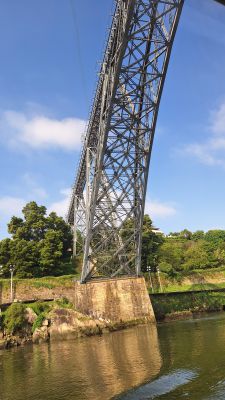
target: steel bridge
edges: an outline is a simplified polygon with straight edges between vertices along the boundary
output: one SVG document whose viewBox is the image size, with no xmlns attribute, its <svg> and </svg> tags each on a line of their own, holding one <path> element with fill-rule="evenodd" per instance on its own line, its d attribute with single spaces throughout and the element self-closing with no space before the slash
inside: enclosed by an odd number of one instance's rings
<svg viewBox="0 0 225 400">
<path fill-rule="evenodd" d="M 99 75 L 99 79 L 84 142 L 68 212 L 67 221 L 74 229 L 74 256 L 81 250 L 83 255 L 82 283 L 94 277 L 114 277 L 122 275 L 140 275 L 141 265 L 142 230 L 149 166 L 159 106 L 172 48 L 183 5 L 184 0 L 117 0 L 111 27 Z M 225 5 L 225 0 L 217 0 L 221 3 Z"/>
</svg>

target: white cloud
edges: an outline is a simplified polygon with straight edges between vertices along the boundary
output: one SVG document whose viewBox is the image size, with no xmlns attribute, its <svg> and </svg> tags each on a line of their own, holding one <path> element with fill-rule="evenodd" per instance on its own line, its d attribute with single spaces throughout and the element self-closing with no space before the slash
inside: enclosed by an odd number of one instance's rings
<svg viewBox="0 0 225 400">
<path fill-rule="evenodd" d="M 63 195 L 63 197 L 61 200 L 54 202 L 48 207 L 48 211 L 49 213 L 54 211 L 55 212 L 60 216 L 65 217 L 68 210 L 70 197 L 71 193 L 71 189 L 69 188 L 65 188 L 60 191 L 61 195 Z"/>
<path fill-rule="evenodd" d="M 172 205 L 170 204 L 164 203 L 157 201 L 153 201 L 147 200 L 145 206 L 145 213 L 149 214 L 151 218 L 165 218 L 169 217 L 174 216 L 177 212 L 176 208 Z"/>
<path fill-rule="evenodd" d="M 174 205 L 157 201 L 153 201 L 147 200 L 145 206 L 145 213 L 147 213 L 153 218 L 157 217 L 160 218 L 165 218 L 173 216 L 177 213 L 177 211 Z M 65 188 L 60 191 L 60 194 L 63 196 L 62 199 L 51 204 L 48 208 L 48 212 L 50 212 L 54 211 L 59 215 L 63 217 L 65 217 L 68 210 L 71 192 L 71 188 Z"/>
<path fill-rule="evenodd" d="M 21 217 L 22 213 L 22 209 L 26 204 L 27 203 L 25 199 L 19 197 L 7 196 L 4 196 L 0 197 L 0 240 L 8 236 L 7 225 L 9 222 L 12 216 L 14 216 Z"/>
<path fill-rule="evenodd" d="M 219 108 L 211 113 L 211 129 L 214 134 L 219 135 L 225 136 L 225 102 L 219 106 Z"/>
<path fill-rule="evenodd" d="M 7 226 L 12 216 L 22 216 L 22 210 L 25 205 L 30 201 L 28 198 L 24 199 L 24 198 L 9 196 L 2 196 L 0 199 L 0 239 L 8 236 L 7 231 Z M 65 217 L 68 209 L 70 196 L 71 192 L 71 189 L 63 189 L 59 192 L 62 196 L 62 199 L 58 201 L 54 202 L 47 207 L 47 213 L 54 211 L 60 216 Z"/>
<path fill-rule="evenodd" d="M 21 213 L 22 208 L 25 206 L 26 202 L 24 199 L 15 197 L 8 196 L 4 196 L 0 198 L 0 214 L 2 218 L 3 218 L 14 215 L 20 215 Z"/>
<path fill-rule="evenodd" d="M 195 157 L 197 159 L 202 163 L 211 166 L 219 165 L 225 168 L 225 102 L 223 102 L 218 108 L 210 113 L 210 123 L 208 129 L 210 134 L 204 142 L 200 143 L 193 143 L 186 146 L 181 151 L 182 154 L 184 154 Z"/>
<path fill-rule="evenodd" d="M 9 218 L 10 218 L 14 215 L 19 216 L 23 213 L 22 212 L 23 207 L 31 200 L 18 197 L 8 196 L 2 196 L 4 197 L 0 197 L 0 219 L 8 222 Z M 49 213 L 53 211 L 54 211 L 59 215 L 63 217 L 65 217 L 66 214 L 68 209 L 70 196 L 71 194 L 71 188 L 61 189 L 60 194 L 62 195 L 62 199 L 58 201 L 51 203 L 47 208 L 47 212 Z"/>
<path fill-rule="evenodd" d="M 33 175 L 33 174 L 27 172 L 23 175 L 22 179 L 24 183 L 27 187 L 31 198 L 33 195 L 35 198 L 36 199 L 45 199 L 49 196 L 48 195 L 45 189 L 37 183 L 36 179 Z"/>
<path fill-rule="evenodd" d="M 7 142 L 14 146 L 19 145 L 24 145 L 34 149 L 43 148 L 61 148 L 65 150 L 75 150 L 80 148 L 81 140 L 81 136 L 84 132 L 86 123 L 83 119 L 73 118 L 55 119 L 47 117 L 43 115 L 29 116 L 24 113 L 22 113 L 9 110 L 2 113 L 0 119 L 0 136 L 8 141 Z"/>
<path fill-rule="evenodd" d="M 22 216 L 22 209 L 30 200 L 18 197 L 4 196 L 0 198 L 0 237 L 7 237 L 7 232 L 6 228 L 7 224 L 13 215 Z M 148 213 L 153 219 L 155 218 L 162 219 L 174 216 L 177 212 L 176 208 L 172 204 L 164 203 L 157 201 L 152 201 L 146 200 L 145 213 Z M 55 212 L 60 216 L 65 217 L 67 213 L 70 199 L 71 192 L 71 188 L 65 188 L 60 191 L 61 199 L 49 204 L 47 208 L 47 213 Z"/>
</svg>

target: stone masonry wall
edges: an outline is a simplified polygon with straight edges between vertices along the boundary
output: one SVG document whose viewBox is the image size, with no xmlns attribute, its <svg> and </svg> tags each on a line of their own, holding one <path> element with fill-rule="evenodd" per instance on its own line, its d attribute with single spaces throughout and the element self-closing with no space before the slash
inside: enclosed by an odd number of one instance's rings
<svg viewBox="0 0 225 400">
<path fill-rule="evenodd" d="M 54 299 L 61 297 L 67 297 L 70 301 L 74 303 L 74 283 L 71 279 L 71 284 L 62 285 L 48 285 L 40 282 L 39 284 L 31 282 L 28 280 L 20 282 L 14 282 L 13 289 L 13 296 L 15 300 L 20 301 L 26 301 Z M 10 282 L 8 282 L 3 284 L 2 285 L 0 281 L 0 304 L 7 304 L 11 302 Z"/>
<path fill-rule="evenodd" d="M 139 320 L 144 319 L 155 323 L 155 318 L 154 313 L 146 287 L 145 281 L 143 277 L 133 277 L 131 278 L 118 278 L 106 280 L 97 280 L 81 284 L 77 281 L 75 284 L 75 306 L 78 311 L 96 318 L 101 318 L 115 322 Z"/>
<path fill-rule="evenodd" d="M 116 322 L 125 322 L 139 320 L 155 322 L 155 316 L 147 290 L 144 278 L 136 277 L 130 278 L 119 278 L 103 280 L 96 280 L 83 284 L 77 281 L 68 280 L 63 284 L 50 279 L 48 281 L 36 280 L 29 280 L 14 281 L 13 290 L 13 296 L 15 300 L 20 301 L 48 300 L 63 297 L 68 298 L 71 302 L 75 304 L 75 308 L 82 313 L 97 318 L 102 318 L 109 321 Z M 10 281 L 0 282 L 0 305 L 8 304 L 11 302 Z"/>
</svg>

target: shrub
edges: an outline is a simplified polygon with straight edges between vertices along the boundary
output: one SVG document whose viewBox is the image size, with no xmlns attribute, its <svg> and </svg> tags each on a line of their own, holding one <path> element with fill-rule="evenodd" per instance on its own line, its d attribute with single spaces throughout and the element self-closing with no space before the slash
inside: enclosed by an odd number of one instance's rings
<svg viewBox="0 0 225 400">
<path fill-rule="evenodd" d="M 48 282 L 40 281 L 42 280 L 38 281 L 32 282 L 32 286 L 36 288 L 43 288 L 52 289 L 54 288 L 54 284 Z"/>
<path fill-rule="evenodd" d="M 32 326 L 32 332 L 33 334 L 36 329 L 41 327 L 43 322 L 45 318 L 45 314 L 44 313 L 40 313 L 42 314 L 39 314 L 37 318 L 34 322 Z"/>
<path fill-rule="evenodd" d="M 64 308 L 73 308 L 73 304 L 65 297 L 64 297 L 57 299 L 55 302 L 59 307 Z"/>
<path fill-rule="evenodd" d="M 13 334 L 22 329 L 26 322 L 26 314 L 25 310 L 26 308 L 24 304 L 18 303 L 14 303 L 16 304 L 11 304 L 8 308 L 5 313 L 4 324 L 5 329 L 8 334 Z"/>
<path fill-rule="evenodd" d="M 172 269 L 173 271 L 172 265 L 170 263 L 163 261 L 159 263 L 159 267 L 160 271 L 167 273 L 169 273 Z"/>
<path fill-rule="evenodd" d="M 45 302 L 43 302 L 37 301 L 37 302 L 30 304 L 29 307 L 32 308 L 33 311 L 38 315 L 42 314 L 43 313 L 47 313 L 50 309 L 51 308 L 50 304 L 49 304 Z"/>
</svg>

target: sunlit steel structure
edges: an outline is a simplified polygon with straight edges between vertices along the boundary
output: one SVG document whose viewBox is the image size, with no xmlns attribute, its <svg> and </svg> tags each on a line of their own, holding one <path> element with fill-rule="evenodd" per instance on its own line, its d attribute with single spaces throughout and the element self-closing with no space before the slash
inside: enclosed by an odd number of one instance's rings
<svg viewBox="0 0 225 400">
<path fill-rule="evenodd" d="M 77 243 L 80 239 L 83 243 L 83 265 L 81 282 L 84 282 L 96 276 L 114 277 L 120 275 L 139 275 L 141 266 L 142 229 L 149 165 L 159 106 L 172 47 L 184 0 L 117 0 L 109 36 L 100 70 L 96 92 L 84 142 L 76 178 L 72 193 L 67 219 L 74 230 L 74 254 L 77 254 Z"/>
</svg>

